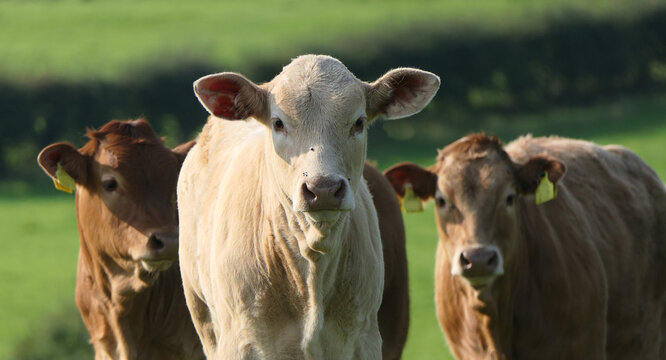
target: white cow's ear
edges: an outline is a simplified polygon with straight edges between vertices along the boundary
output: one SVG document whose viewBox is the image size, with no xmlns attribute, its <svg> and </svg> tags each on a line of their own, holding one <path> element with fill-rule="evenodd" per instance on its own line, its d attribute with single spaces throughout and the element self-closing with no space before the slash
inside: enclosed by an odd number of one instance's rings
<svg viewBox="0 0 666 360">
<path fill-rule="evenodd" d="M 379 116 L 383 116 L 387 119 L 397 119 L 409 116 L 418 113 L 429 103 L 436 93 L 440 85 L 440 78 L 433 73 L 411 68 L 398 68 L 390 71 L 374 82 L 369 85 L 368 92 L 367 110 L 369 117 L 373 118 Z"/>
<path fill-rule="evenodd" d="M 227 72 L 209 75 L 203 77 L 194 82 L 194 91 L 198 99 L 208 112 L 218 117 L 230 120 L 242 120 L 250 117 L 254 117 L 260 120 L 265 120 L 268 109 L 268 93 L 264 90 L 240 74 L 232 73 Z"/>
</svg>

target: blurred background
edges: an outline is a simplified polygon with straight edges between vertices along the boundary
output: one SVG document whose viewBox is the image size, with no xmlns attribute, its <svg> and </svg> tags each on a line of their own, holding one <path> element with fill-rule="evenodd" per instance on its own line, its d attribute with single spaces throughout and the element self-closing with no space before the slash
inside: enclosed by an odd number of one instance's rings
<svg viewBox="0 0 666 360">
<path fill-rule="evenodd" d="M 506 143 L 524 133 L 576 137 L 604 144 L 615 143 L 631 147 L 666 179 L 666 2 L 653 0 L 576 0 L 328 1 L 262 0 L 244 1 L 188 0 L 0 0 L 0 245 L 0 359 L 91 359 L 92 350 L 73 299 L 79 241 L 72 195 L 57 192 L 34 160 L 41 148 L 60 140 L 83 146 L 85 128 L 96 128 L 112 119 L 147 118 L 171 147 L 195 137 L 205 122 L 207 115 L 192 93 L 192 82 L 206 73 L 237 71 L 258 83 L 270 80 L 290 59 L 304 53 L 323 53 L 339 58 L 361 80 L 372 81 L 393 67 L 411 66 L 437 73 L 444 82 L 433 102 L 420 114 L 400 121 L 378 122 L 371 128 L 368 157 L 382 170 L 399 161 L 413 161 L 427 166 L 433 163 L 438 149 L 461 136 L 480 131 L 499 135 Z M 433 297 L 434 251 L 437 239 L 431 205 L 421 214 L 405 214 L 408 237 L 412 308 L 412 324 L 404 359 L 446 359 L 451 357 L 435 317 Z"/>
</svg>

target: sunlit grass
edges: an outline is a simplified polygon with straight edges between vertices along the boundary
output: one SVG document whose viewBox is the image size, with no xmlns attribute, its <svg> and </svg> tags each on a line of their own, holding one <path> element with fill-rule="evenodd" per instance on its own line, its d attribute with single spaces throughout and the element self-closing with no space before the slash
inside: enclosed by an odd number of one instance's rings
<svg viewBox="0 0 666 360">
<path fill-rule="evenodd" d="M 425 0 L 409 1 L 392 0 L 382 1 L 300 1 L 288 0 L 226 1 L 202 0 L 190 1 L 132 0 L 61 0 L 57 1 L 0 1 L 0 78 L 29 83 L 43 78 L 82 81 L 97 79 L 109 81 L 139 76 L 158 67 L 178 70 L 179 64 L 190 63 L 213 65 L 223 70 L 242 69 L 247 64 L 266 58 L 287 60 L 300 52 L 315 48 L 333 52 L 360 37 L 381 37 L 397 32 L 413 32 L 413 36 L 395 40 L 418 44 L 421 32 L 436 29 L 454 36 L 462 30 L 466 33 L 539 32 L 548 24 L 548 20 L 567 17 L 572 11 L 595 18 L 620 17 L 628 22 L 633 14 L 648 11 L 657 3 L 649 0 L 580 2 L 575 0 L 523 1 L 501 0 L 497 1 L 485 0 L 471 2 L 462 0 L 442 1 Z M 370 47 L 363 48 L 364 54 L 355 54 L 360 58 L 383 50 Z"/>
<path fill-rule="evenodd" d="M 0 358 L 7 356 L 17 341 L 24 337 L 33 329 L 40 327 L 42 317 L 59 310 L 64 302 L 74 302 L 74 289 L 79 242 L 75 214 L 73 196 L 54 196 L 52 197 L 32 197 L 20 199 L 0 199 L 0 241 L 2 248 L 0 255 L 0 317 Z"/>
</svg>

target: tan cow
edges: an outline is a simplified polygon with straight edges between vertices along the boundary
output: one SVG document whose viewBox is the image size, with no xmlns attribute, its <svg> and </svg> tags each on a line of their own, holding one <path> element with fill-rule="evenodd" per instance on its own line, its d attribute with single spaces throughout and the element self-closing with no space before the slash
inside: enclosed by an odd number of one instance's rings
<svg viewBox="0 0 666 360">
<path fill-rule="evenodd" d="M 56 143 L 47 147 L 39 154 L 38 161 L 50 177 L 63 179 L 57 168 L 62 168 L 76 183 L 76 204 L 81 246 L 79 254 L 76 295 L 76 303 L 90 333 L 96 359 L 203 359 L 204 355 L 185 303 L 177 260 L 178 238 L 178 224 L 175 194 L 178 173 L 185 156 L 195 142 L 189 142 L 172 150 L 164 146 L 145 119 L 127 122 L 111 121 L 98 130 L 88 130 L 90 141 L 78 150 L 69 143 Z"/>
<path fill-rule="evenodd" d="M 654 171 L 634 153 L 620 146 L 601 147 L 588 142 L 555 137 L 545 138 L 522 137 L 505 147 L 494 137 L 473 134 L 450 145 L 440 152 L 435 165 L 427 170 L 410 163 L 397 165 L 386 172 L 399 195 L 404 194 L 404 183 L 411 182 L 415 193 L 423 199 L 434 197 L 439 235 L 436 266 L 436 295 L 437 315 L 452 350 L 458 359 L 666 359 L 666 189 Z M 544 194 L 556 189 L 558 196 L 537 206 L 534 193 Z"/>
<path fill-rule="evenodd" d="M 204 77 L 195 82 L 195 92 L 206 109 L 212 114 L 185 162 L 178 183 L 178 198 L 181 223 L 180 260 L 187 302 L 208 358 L 216 359 L 380 359 L 381 341 L 377 323 L 377 312 L 382 298 L 384 266 L 376 212 L 366 183 L 362 180 L 367 142 L 367 127 L 376 117 L 399 118 L 417 113 L 429 102 L 439 88 L 439 77 L 427 72 L 405 68 L 391 71 L 372 84 L 361 82 L 339 61 L 327 56 L 306 55 L 295 59 L 269 83 L 258 85 L 235 73 L 221 73 Z"/>
</svg>

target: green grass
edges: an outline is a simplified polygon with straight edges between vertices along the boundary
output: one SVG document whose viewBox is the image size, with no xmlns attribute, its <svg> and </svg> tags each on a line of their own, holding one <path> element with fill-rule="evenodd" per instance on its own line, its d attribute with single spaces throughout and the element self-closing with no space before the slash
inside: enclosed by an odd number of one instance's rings
<svg viewBox="0 0 666 360">
<path fill-rule="evenodd" d="M 60 310 L 63 303 L 73 303 L 79 242 L 75 214 L 73 196 L 32 197 L 9 199 L 0 198 L 0 236 L 2 247 L 0 254 L 0 317 L 0 358 L 7 357 L 17 342 L 33 330 L 41 327 L 43 317 Z"/>
<path fill-rule="evenodd" d="M 387 32 L 415 32 L 410 45 L 418 44 L 420 32 L 435 28 L 469 33 L 536 32 L 543 30 L 551 19 L 565 17 L 573 11 L 595 18 L 620 18 L 624 21 L 659 4 L 650 0 L 627 0 L 582 2 L 575 0 L 521 1 L 510 0 L 448 1 L 421 0 L 413 1 L 390 0 L 384 1 L 328 1 L 260 0 L 256 1 L 96 0 L 24 1 L 0 1 L 0 78 L 28 83 L 44 78 L 83 81 L 98 79 L 110 81 L 138 76 L 157 67 L 177 70 L 178 65 L 184 63 L 200 63 L 217 66 L 222 70 L 229 69 L 240 70 L 246 63 L 266 58 L 288 59 L 310 48 L 326 44 L 329 51 L 343 50 L 348 42 L 354 42 L 360 35 L 386 36 Z M 368 46 L 358 56 L 376 55 L 381 50 Z"/>
</svg>

